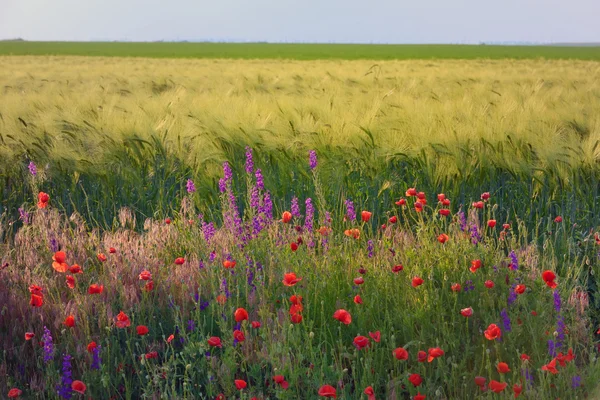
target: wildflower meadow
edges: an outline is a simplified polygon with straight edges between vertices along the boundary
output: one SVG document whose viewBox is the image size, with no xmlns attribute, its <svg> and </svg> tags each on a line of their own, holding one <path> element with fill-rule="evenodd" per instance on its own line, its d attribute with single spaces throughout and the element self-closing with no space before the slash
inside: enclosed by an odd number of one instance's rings
<svg viewBox="0 0 600 400">
<path fill-rule="evenodd" d="M 181 182 L 180 195 L 171 200 L 179 206 L 168 215 L 143 219 L 128 207 L 118 209 L 112 227 L 100 227 L 75 212 L 68 214 L 55 204 L 51 171 L 44 173 L 34 159 L 25 164 L 30 197 L 19 210 L 19 218 L 2 224 L 4 240 L 0 276 L 1 385 L 3 398 L 124 399 L 493 399 L 497 398 L 562 399 L 592 398 L 600 375 L 597 274 L 600 237 L 592 230 L 583 231 L 561 214 L 549 215 L 543 226 L 528 224 L 518 208 L 506 202 L 499 206 L 494 191 L 484 191 L 462 203 L 448 195 L 406 186 L 377 211 L 366 202 L 344 195 L 330 196 L 330 183 L 321 177 L 321 155 L 312 149 L 295 168 L 310 179 L 303 191 L 312 196 L 274 198 L 268 183 L 269 171 L 250 147 L 245 147 L 245 159 L 224 161 L 217 185 L 220 215 L 204 216 L 198 208 L 199 190 L 191 176 Z"/>
</svg>

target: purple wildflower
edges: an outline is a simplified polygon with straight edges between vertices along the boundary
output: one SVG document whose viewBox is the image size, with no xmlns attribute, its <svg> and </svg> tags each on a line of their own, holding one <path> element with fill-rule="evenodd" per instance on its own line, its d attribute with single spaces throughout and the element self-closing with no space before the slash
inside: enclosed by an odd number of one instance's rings
<svg viewBox="0 0 600 400">
<path fill-rule="evenodd" d="M 557 328 L 556 332 L 557 332 L 555 347 L 559 349 L 562 347 L 565 339 L 565 332 L 566 328 L 565 324 L 564 319 L 561 315 L 557 319 Z"/>
<path fill-rule="evenodd" d="M 246 151 L 246 159 L 245 168 L 247 175 L 251 175 L 254 170 L 254 166 L 252 149 L 248 146 L 247 145 L 245 149 Z"/>
<path fill-rule="evenodd" d="M 26 225 L 30 223 L 30 214 L 22 208 L 18 208 L 19 214 L 20 215 L 19 219 Z"/>
<path fill-rule="evenodd" d="M 371 258 L 374 256 L 374 251 L 373 253 L 374 247 L 373 240 L 368 240 L 367 245 L 368 257 Z"/>
<path fill-rule="evenodd" d="M 214 261 L 216 257 L 216 252 L 214 251 L 212 251 L 209 256 L 209 260 L 211 263 L 214 262 Z"/>
<path fill-rule="evenodd" d="M 56 386 L 59 396 L 65 399 L 72 399 L 73 391 L 71 385 L 73 381 L 72 379 L 71 364 L 71 356 L 67 354 L 63 355 L 62 371 L 62 375 L 60 384 Z"/>
<path fill-rule="evenodd" d="M 192 193 L 196 192 L 196 188 L 194 183 L 192 179 L 188 179 L 186 185 L 186 189 L 188 193 Z"/>
<path fill-rule="evenodd" d="M 481 237 L 478 229 L 476 224 L 472 224 L 469 230 L 471 235 L 471 240 L 474 245 L 478 244 L 481 240 Z"/>
<path fill-rule="evenodd" d="M 347 220 L 351 221 L 355 221 L 356 219 L 356 214 L 353 202 L 351 200 L 347 199 L 346 201 L 345 199 L 346 212 L 346 216 Z"/>
<path fill-rule="evenodd" d="M 471 291 L 475 289 L 475 287 L 472 280 L 467 280 L 465 283 L 463 291 L 467 292 Z"/>
<path fill-rule="evenodd" d="M 264 190 L 265 186 L 264 185 L 264 180 L 261 169 L 257 169 L 255 172 L 256 182 L 257 189 Z"/>
<path fill-rule="evenodd" d="M 467 227 L 467 222 L 465 213 L 462 210 L 458 212 L 457 215 L 459 219 L 459 223 L 461 231 L 465 231 Z"/>
<path fill-rule="evenodd" d="M 260 192 L 258 187 L 257 185 L 252 187 L 251 191 L 250 202 L 250 206 L 255 209 L 256 209 L 257 211 L 260 206 L 260 200 L 261 200 L 260 196 Z"/>
<path fill-rule="evenodd" d="M 511 322 L 510 318 L 506 309 L 503 309 L 500 314 L 501 315 L 504 329 L 504 331 L 509 332 L 511 331 Z"/>
<path fill-rule="evenodd" d="M 581 386 L 581 377 L 577 375 L 572 378 L 572 388 L 577 388 Z"/>
<path fill-rule="evenodd" d="M 34 162 L 32 161 L 31 160 L 28 166 L 29 171 L 31 174 L 31 175 L 35 177 L 37 174 L 37 168 Z"/>
<path fill-rule="evenodd" d="M 220 288 L 225 294 L 226 298 L 229 298 L 231 295 L 231 293 L 229 292 L 226 278 L 223 278 L 221 284 Z"/>
<path fill-rule="evenodd" d="M 507 301 L 508 306 L 510 306 L 515 302 L 517 298 L 517 294 L 515 290 L 516 286 L 514 283 L 511 287 Z"/>
<path fill-rule="evenodd" d="M 50 244 L 49 242 L 51 252 L 55 253 L 56 252 L 58 251 L 60 246 L 59 245 L 57 241 L 53 236 L 50 240 Z"/>
<path fill-rule="evenodd" d="M 298 198 L 294 196 L 291 201 L 291 213 L 293 217 L 299 218 L 301 217 L 299 205 L 298 200 Z"/>
<path fill-rule="evenodd" d="M 54 350 L 53 341 L 50 330 L 45 326 L 44 327 L 44 333 L 42 337 L 42 339 L 44 350 L 44 362 L 47 363 L 53 359 L 54 354 Z"/>
<path fill-rule="evenodd" d="M 518 270 L 519 265 L 518 258 L 514 250 L 511 250 L 509 257 L 511 258 L 511 262 L 509 266 L 510 269 L 513 270 Z"/>
<path fill-rule="evenodd" d="M 99 345 L 92 350 L 92 360 L 91 369 L 100 370 L 101 363 L 102 361 L 100 357 L 100 354 L 101 346 Z"/>
<path fill-rule="evenodd" d="M 552 340 L 548 340 L 547 344 L 548 346 L 548 353 L 551 357 L 555 357 L 556 355 L 556 349 L 555 342 Z"/>
<path fill-rule="evenodd" d="M 317 167 L 317 155 L 315 150 L 310 150 L 309 153 L 309 161 L 310 169 L 313 170 Z"/>
<path fill-rule="evenodd" d="M 523 370 L 522 368 L 522 375 L 524 376 L 527 383 L 527 387 L 530 389 L 533 387 L 534 379 L 528 368 L 524 368 Z"/>
<path fill-rule="evenodd" d="M 306 214 L 304 227 L 307 232 L 312 233 L 313 229 L 314 217 L 314 209 L 311 198 L 307 198 L 305 202 L 306 210 Z"/>
<path fill-rule="evenodd" d="M 232 180 L 233 174 L 230 166 L 228 162 L 226 160 L 223 164 L 224 178 L 226 182 L 228 182 Z"/>
<path fill-rule="evenodd" d="M 559 290 L 554 290 L 553 294 L 554 300 L 554 308 L 557 313 L 560 313 L 561 309 L 561 304 L 562 304 L 560 295 L 558 291 Z"/>
<path fill-rule="evenodd" d="M 215 234 L 216 231 L 213 222 L 207 223 L 202 222 L 202 229 L 204 238 L 207 243 L 210 242 L 210 241 Z"/>
<path fill-rule="evenodd" d="M 195 329 L 195 321 L 193 320 L 188 320 L 188 322 L 187 327 L 188 331 L 194 331 Z"/>
<path fill-rule="evenodd" d="M 207 301 L 205 301 L 200 303 L 200 311 L 204 311 L 207 307 L 208 308 L 210 303 Z"/>
<path fill-rule="evenodd" d="M 226 182 L 225 178 L 220 178 L 219 181 L 219 190 L 222 194 L 223 193 L 226 191 L 227 181 Z"/>
<path fill-rule="evenodd" d="M 273 209 L 273 205 L 271 200 L 270 193 L 267 191 L 264 195 L 264 204 L 263 213 L 267 220 L 269 221 L 273 219 L 273 215 L 272 211 Z"/>
</svg>

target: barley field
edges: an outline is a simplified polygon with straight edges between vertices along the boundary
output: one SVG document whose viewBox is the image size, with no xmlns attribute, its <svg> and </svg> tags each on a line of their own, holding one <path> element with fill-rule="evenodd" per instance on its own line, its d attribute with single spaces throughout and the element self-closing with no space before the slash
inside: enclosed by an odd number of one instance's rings
<svg viewBox="0 0 600 400">
<path fill-rule="evenodd" d="M 580 59 L 479 59 L 341 60 L 166 58 L 9 55 L 0 57 L 0 391 L 10 398 L 211 399 L 393 399 L 594 398 L 600 373 L 600 297 L 598 293 L 600 229 L 600 62 Z"/>
</svg>

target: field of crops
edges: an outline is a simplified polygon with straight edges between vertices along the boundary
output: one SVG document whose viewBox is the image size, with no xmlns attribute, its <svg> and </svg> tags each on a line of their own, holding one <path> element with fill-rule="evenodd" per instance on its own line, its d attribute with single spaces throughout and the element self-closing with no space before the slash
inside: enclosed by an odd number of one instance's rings
<svg viewBox="0 0 600 400">
<path fill-rule="evenodd" d="M 30 398 L 193 399 L 355 399 L 592 398 L 600 373 L 599 355 L 600 189 L 600 63 L 586 60 L 271 60 L 181 59 L 55 56 L 1 56 L 0 71 L 0 393 Z"/>
</svg>

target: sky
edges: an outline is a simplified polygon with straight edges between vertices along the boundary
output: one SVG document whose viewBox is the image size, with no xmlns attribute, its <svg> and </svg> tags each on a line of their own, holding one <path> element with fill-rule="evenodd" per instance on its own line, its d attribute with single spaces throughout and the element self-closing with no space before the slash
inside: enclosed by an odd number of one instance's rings
<svg viewBox="0 0 600 400">
<path fill-rule="evenodd" d="M 28 40 L 80 41 L 154 41 L 158 40 L 303 42 L 376 43 L 498 43 L 524 42 L 539 43 L 562 42 L 600 42 L 600 0 L 311 0 L 29 0 L 0 0 L 0 39 L 21 38 Z"/>
</svg>

